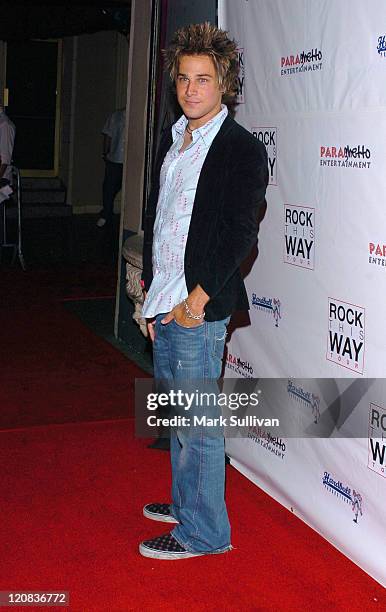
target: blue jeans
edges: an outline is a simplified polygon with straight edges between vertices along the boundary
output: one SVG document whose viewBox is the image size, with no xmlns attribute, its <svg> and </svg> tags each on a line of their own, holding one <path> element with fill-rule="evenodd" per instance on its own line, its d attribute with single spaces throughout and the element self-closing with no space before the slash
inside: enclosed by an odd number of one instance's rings
<svg viewBox="0 0 386 612">
<path fill-rule="evenodd" d="M 222 552 L 231 548 L 230 541 L 230 527 L 224 498 L 225 478 L 225 462 L 224 439 L 223 434 L 208 435 L 204 426 L 192 435 L 184 429 L 171 428 L 172 499 L 171 513 L 180 522 L 172 531 L 173 536 L 183 547 L 192 552 Z M 193 328 L 185 328 L 177 324 L 175 320 L 166 325 L 160 324 L 163 314 L 156 316 L 155 337 L 153 348 L 155 378 L 166 380 L 214 380 L 220 378 L 226 332 L 226 328 L 229 318 L 221 321 L 203 323 Z"/>
</svg>

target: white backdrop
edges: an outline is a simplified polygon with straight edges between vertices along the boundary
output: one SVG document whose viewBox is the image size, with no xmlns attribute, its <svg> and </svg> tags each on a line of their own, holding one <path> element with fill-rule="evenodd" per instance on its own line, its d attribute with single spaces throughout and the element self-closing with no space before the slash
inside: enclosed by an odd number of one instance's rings
<svg viewBox="0 0 386 612">
<path fill-rule="evenodd" d="M 383 513 L 386 503 L 386 419 L 386 398 L 382 381 L 368 386 L 365 378 L 386 376 L 386 320 L 385 313 L 386 279 L 386 216 L 383 198 L 386 191 L 386 2 L 377 0 L 219 0 L 219 23 L 239 42 L 240 75 L 239 104 L 235 118 L 267 146 L 271 177 L 267 194 L 268 210 L 260 229 L 259 256 L 246 280 L 251 306 L 251 325 L 235 330 L 229 343 L 226 376 L 280 377 L 288 379 L 278 394 L 289 410 L 308 411 L 311 421 L 322 419 L 327 384 L 334 387 L 326 395 L 335 402 L 342 392 L 352 399 L 353 414 L 364 417 L 363 438 L 347 440 L 284 440 L 284 452 L 261 431 L 247 439 L 229 440 L 227 446 L 235 466 L 305 520 L 380 582 L 386 584 L 386 529 Z M 354 392 L 361 380 L 364 386 L 358 397 Z M 330 379 L 324 385 L 315 379 Z"/>
</svg>

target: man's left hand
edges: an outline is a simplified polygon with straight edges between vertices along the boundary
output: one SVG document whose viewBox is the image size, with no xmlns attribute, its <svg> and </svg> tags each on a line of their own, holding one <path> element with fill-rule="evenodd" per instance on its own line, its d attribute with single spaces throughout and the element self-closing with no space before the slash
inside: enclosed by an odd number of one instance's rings
<svg viewBox="0 0 386 612">
<path fill-rule="evenodd" d="M 161 321 L 162 324 L 166 325 L 175 319 L 177 324 L 183 327 L 189 328 L 198 326 L 203 323 L 203 319 L 197 320 L 188 317 L 183 303 L 180 303 L 171 310 Z"/>
<path fill-rule="evenodd" d="M 165 325 L 169 323 L 175 318 L 177 324 L 183 327 L 189 328 L 196 327 L 202 324 L 203 318 L 197 320 L 188 316 L 184 303 L 180 303 L 171 310 L 160 322 Z M 187 297 L 187 302 L 190 310 L 196 315 L 204 313 L 204 309 L 210 298 L 198 284 Z"/>
</svg>

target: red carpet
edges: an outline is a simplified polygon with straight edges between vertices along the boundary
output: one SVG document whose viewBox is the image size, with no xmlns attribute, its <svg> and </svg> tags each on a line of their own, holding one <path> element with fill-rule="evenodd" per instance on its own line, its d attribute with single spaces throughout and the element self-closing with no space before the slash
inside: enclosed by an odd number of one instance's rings
<svg viewBox="0 0 386 612">
<path fill-rule="evenodd" d="M 23 272 L 17 265 L 10 267 L 1 267 L 0 279 L 1 305 L 22 304 L 27 311 L 31 303 L 46 303 L 68 298 L 76 299 L 84 297 L 91 297 L 114 296 L 116 289 L 116 266 L 109 264 L 100 264 L 80 263 L 76 267 L 65 264 L 52 265 L 48 268 L 36 268 Z"/>
<path fill-rule="evenodd" d="M 0 376 L 3 381 L 2 406 L 0 417 L 0 428 L 49 423 L 57 423 L 109 418 L 127 417 L 134 414 L 132 402 L 134 378 L 146 376 L 139 368 L 114 349 L 111 345 L 97 337 L 90 331 L 72 314 L 66 311 L 61 304 L 52 303 L 49 309 L 34 304 L 27 310 L 22 307 L 15 308 L 11 314 L 18 327 L 14 328 L 7 324 L 2 332 L 2 344 L 7 348 L 0 359 Z"/>
<path fill-rule="evenodd" d="M 165 532 L 165 526 L 142 517 L 142 506 L 148 501 L 167 500 L 170 484 L 168 453 L 146 449 L 147 441 L 134 439 L 130 400 L 133 378 L 140 373 L 139 369 L 104 341 L 96 337 L 62 307 L 59 300 L 73 296 L 102 295 L 111 279 L 107 273 L 102 287 L 92 269 L 78 274 L 76 287 L 71 281 L 75 276 L 69 269 L 56 276 L 24 277 L 8 291 L 2 279 L 0 286 L 9 303 L 1 306 L 3 355 L 0 366 L 2 378 L 2 429 L 0 435 L 1 545 L 0 590 L 69 590 L 72 612 L 107 612 L 165 610 L 243 610 L 277 611 L 322 610 L 345 611 L 384 610 L 386 606 L 385 590 L 298 519 L 232 469 L 228 470 L 227 496 L 235 548 L 231 553 L 176 562 L 158 562 L 140 557 L 137 551 L 139 540 Z M 24 301 L 21 294 L 24 281 Z"/>
<path fill-rule="evenodd" d="M 113 271 L 105 267 L 98 271 L 94 268 L 85 266 L 77 270 L 62 268 L 52 271 L 23 273 L 16 269 L 9 270 L 1 277 L 0 292 L 5 298 L 0 306 L 2 350 L 0 356 L 1 400 L 0 429 L 22 426 L 127 417 L 134 414 L 133 399 L 134 378 L 147 376 L 134 364 L 90 331 L 72 314 L 63 307 L 61 300 L 73 297 L 97 297 L 107 292 L 113 296 Z M 11 273 L 15 276 L 11 283 Z"/>
<path fill-rule="evenodd" d="M 101 612 L 138 610 L 262 610 L 279 611 L 320 610 L 361 611 L 386 609 L 385 591 L 308 527 L 232 469 L 228 471 L 228 498 L 235 550 L 225 555 L 206 557 L 176 562 L 160 562 L 140 557 L 136 550 L 140 540 L 166 531 L 165 526 L 141 517 L 142 506 L 146 501 L 166 499 L 170 484 L 167 452 L 148 450 L 144 442 L 133 438 L 131 420 L 111 423 L 68 424 L 1 433 L 2 497 L 2 516 L 0 535 L 2 544 L 1 589 L 62 589 L 70 591 L 72 612 Z"/>
</svg>

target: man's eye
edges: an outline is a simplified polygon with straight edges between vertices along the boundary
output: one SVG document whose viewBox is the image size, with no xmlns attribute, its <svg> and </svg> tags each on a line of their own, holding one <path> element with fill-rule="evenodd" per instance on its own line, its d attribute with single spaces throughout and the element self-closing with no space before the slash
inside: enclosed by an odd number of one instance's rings
<svg viewBox="0 0 386 612">
<path fill-rule="evenodd" d="M 205 78 L 200 78 L 199 81 L 201 83 L 206 83 L 207 81 L 207 79 Z"/>
</svg>

